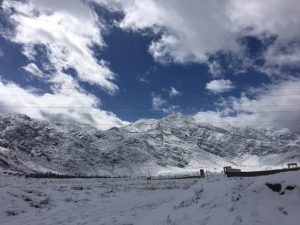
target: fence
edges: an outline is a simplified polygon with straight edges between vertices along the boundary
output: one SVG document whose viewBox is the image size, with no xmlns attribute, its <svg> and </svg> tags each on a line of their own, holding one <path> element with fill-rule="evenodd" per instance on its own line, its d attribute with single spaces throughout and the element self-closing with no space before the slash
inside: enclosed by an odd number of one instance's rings
<svg viewBox="0 0 300 225">
<path fill-rule="evenodd" d="M 241 172 L 235 171 L 227 171 L 226 173 L 227 177 L 251 177 L 262 176 L 274 174 L 283 172 L 294 171 L 300 170 L 300 167 L 296 167 L 298 168 L 291 168 L 277 169 L 273 170 L 255 171 L 239 171 Z"/>
</svg>

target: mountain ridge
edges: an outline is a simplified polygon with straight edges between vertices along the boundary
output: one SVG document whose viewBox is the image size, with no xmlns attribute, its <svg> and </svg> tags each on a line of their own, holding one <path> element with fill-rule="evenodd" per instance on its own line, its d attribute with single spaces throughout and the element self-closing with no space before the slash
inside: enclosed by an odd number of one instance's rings
<svg viewBox="0 0 300 225">
<path fill-rule="evenodd" d="M 25 115 L 14 114 L 0 114 L 0 167 L 25 172 L 52 172 L 72 174 L 81 173 L 92 175 L 105 174 L 142 174 L 194 170 L 200 167 L 221 169 L 225 165 L 235 165 L 243 167 L 252 166 L 278 166 L 282 163 L 300 160 L 300 134 L 284 128 L 280 129 L 270 128 L 260 129 L 231 127 L 227 129 L 204 123 L 198 123 L 191 117 L 176 113 L 161 119 L 143 119 L 123 127 L 113 128 L 103 131 L 90 126 L 73 123 L 54 123 L 33 119 Z"/>
</svg>

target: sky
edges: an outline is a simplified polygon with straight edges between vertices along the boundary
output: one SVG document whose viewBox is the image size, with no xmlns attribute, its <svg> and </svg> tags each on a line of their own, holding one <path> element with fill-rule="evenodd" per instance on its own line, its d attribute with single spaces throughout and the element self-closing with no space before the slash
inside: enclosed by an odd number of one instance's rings
<svg viewBox="0 0 300 225">
<path fill-rule="evenodd" d="M 37 119 L 53 121 L 73 121 L 93 126 L 102 129 L 125 125 L 143 118 L 161 118 L 177 112 L 194 117 L 199 122 L 210 123 L 216 126 L 284 127 L 300 131 L 300 0 L 186 0 L 23 0 L 0 0 L 0 113 L 21 113 Z"/>
</svg>

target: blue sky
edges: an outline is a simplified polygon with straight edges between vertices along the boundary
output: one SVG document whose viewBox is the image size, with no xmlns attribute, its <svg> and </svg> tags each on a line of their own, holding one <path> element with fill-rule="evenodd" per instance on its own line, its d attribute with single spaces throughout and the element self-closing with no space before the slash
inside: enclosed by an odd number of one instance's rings
<svg viewBox="0 0 300 225">
<path fill-rule="evenodd" d="M 0 111 L 6 113 L 23 113 L 35 118 L 55 121 L 68 120 L 89 124 L 102 129 L 126 124 L 142 118 L 160 118 L 176 111 L 192 116 L 199 122 L 207 122 L 219 126 L 231 124 L 238 126 L 286 127 L 299 130 L 300 92 L 299 66 L 300 60 L 300 20 L 297 15 L 300 11 L 300 3 L 294 0 L 241 1 L 233 0 L 221 2 L 216 0 L 208 1 L 191 0 L 185 3 L 178 0 L 109 1 L 103 0 L 52 0 L 39 1 L 35 0 L 13 1 L 5 0 L 1 2 L 0 28 Z"/>
</svg>

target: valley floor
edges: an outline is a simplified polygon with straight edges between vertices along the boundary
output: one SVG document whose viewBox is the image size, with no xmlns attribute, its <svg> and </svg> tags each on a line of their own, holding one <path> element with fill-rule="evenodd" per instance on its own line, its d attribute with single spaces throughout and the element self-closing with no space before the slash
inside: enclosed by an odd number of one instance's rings
<svg viewBox="0 0 300 225">
<path fill-rule="evenodd" d="M 268 176 L 252 178 L 227 178 L 218 173 L 202 179 L 147 181 L 142 179 L 28 179 L 0 174 L 0 225 L 46 225 L 63 224 L 82 225 L 86 224 L 97 225 L 103 224 L 108 225 L 182 225 L 205 225 L 237 225 L 241 224 L 254 225 L 274 225 L 279 224 L 298 225 L 300 220 L 300 172 L 289 172 Z"/>
</svg>

